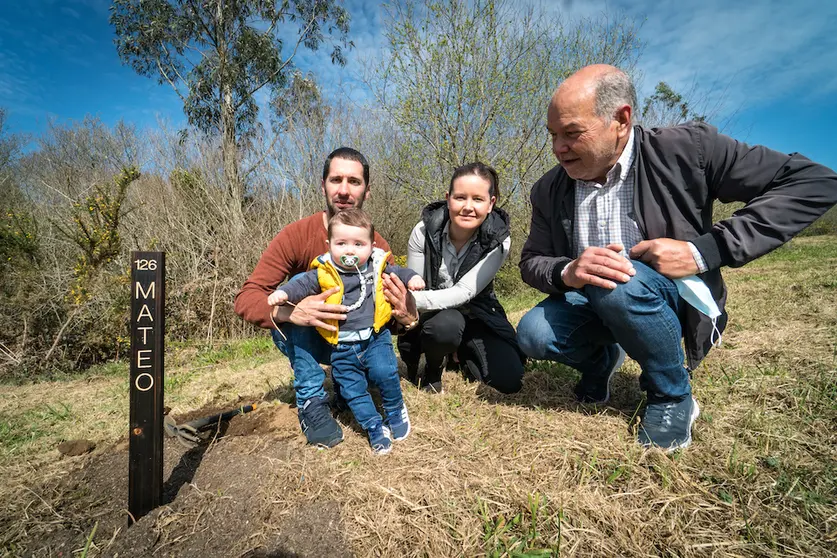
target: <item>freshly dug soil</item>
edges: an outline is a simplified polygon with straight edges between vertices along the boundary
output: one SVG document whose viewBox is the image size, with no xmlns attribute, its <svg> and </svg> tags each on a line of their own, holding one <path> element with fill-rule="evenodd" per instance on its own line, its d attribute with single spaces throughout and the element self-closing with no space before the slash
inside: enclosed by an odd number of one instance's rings
<svg viewBox="0 0 837 558">
<path fill-rule="evenodd" d="M 163 504 L 128 528 L 128 447 L 127 440 L 83 458 L 87 462 L 63 478 L 45 482 L 37 495 L 52 511 L 36 534 L 28 532 L 19 549 L 22 555 L 69 557 L 83 547 L 94 526 L 96 530 L 88 556 L 139 557 L 158 556 L 207 558 L 217 556 L 265 557 L 352 556 L 341 530 L 341 511 L 338 502 L 313 498 L 309 501 L 288 506 L 275 503 L 276 483 L 286 477 L 291 452 L 309 451 L 299 431 L 296 410 L 281 404 L 259 408 L 250 413 L 239 415 L 211 431 L 206 442 L 190 450 L 168 437 L 164 441 L 164 471 Z M 221 412 L 227 409 L 206 408 L 175 418 L 178 423 Z"/>
<path fill-rule="evenodd" d="M 69 440 L 60 443 L 57 448 L 61 454 L 72 457 L 82 455 L 90 452 L 97 447 L 95 443 L 89 440 Z"/>
</svg>

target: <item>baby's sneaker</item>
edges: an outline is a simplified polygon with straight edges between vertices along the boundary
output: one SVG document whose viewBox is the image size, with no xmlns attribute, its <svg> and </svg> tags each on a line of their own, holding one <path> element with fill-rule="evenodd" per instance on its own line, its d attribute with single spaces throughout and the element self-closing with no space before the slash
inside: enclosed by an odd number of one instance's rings
<svg viewBox="0 0 837 558">
<path fill-rule="evenodd" d="M 397 441 L 401 441 L 407 438 L 411 430 L 411 425 L 406 405 L 402 404 L 401 408 L 387 413 L 386 424 L 391 433 L 394 440 Z"/>
<path fill-rule="evenodd" d="M 368 434 L 370 445 L 375 455 L 383 455 L 389 453 L 392 449 L 392 441 L 390 432 L 388 428 L 382 424 L 378 424 L 368 430 Z"/>
</svg>

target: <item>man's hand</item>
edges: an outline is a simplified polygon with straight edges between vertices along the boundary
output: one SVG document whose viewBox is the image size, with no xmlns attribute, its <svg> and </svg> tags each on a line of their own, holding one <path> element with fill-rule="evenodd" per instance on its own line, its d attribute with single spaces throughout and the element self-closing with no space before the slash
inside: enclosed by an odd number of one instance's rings
<svg viewBox="0 0 837 558">
<path fill-rule="evenodd" d="M 403 283 L 396 274 L 385 274 L 383 276 L 383 291 L 387 301 L 391 304 L 393 317 L 402 325 L 409 325 L 418 319 L 419 315 L 416 308 L 415 299 L 410 291 L 405 287 Z"/>
<path fill-rule="evenodd" d="M 335 326 L 326 323 L 322 320 L 346 320 L 346 307 L 339 304 L 326 304 L 325 300 L 332 294 L 339 292 L 339 287 L 334 287 L 319 294 L 306 297 L 293 307 L 288 305 L 275 307 L 273 317 L 276 322 L 290 322 L 300 326 L 309 326 L 320 327 L 332 331 L 338 330 Z"/>
<path fill-rule="evenodd" d="M 611 244 L 604 248 L 598 247 L 589 247 L 576 259 L 569 263 L 565 269 L 562 280 L 569 287 L 579 289 L 587 285 L 591 285 L 614 290 L 618 284 L 614 282 L 626 283 L 636 272 L 631 262 L 619 253 L 625 248 L 619 244 Z"/>
<path fill-rule="evenodd" d="M 699 270 L 693 254 L 687 242 L 664 238 L 641 241 L 631 249 L 630 254 L 631 258 L 640 260 L 648 264 L 661 274 L 671 279 L 681 278 L 696 274 Z"/>
</svg>

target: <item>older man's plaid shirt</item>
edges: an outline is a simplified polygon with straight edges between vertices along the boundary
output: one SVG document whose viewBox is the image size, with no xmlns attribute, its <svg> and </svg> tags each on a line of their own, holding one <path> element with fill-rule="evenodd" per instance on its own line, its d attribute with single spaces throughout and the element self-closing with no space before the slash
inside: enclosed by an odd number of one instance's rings
<svg viewBox="0 0 837 558">
<path fill-rule="evenodd" d="M 615 166 L 607 173 L 605 184 L 601 185 L 595 182 L 578 180 L 575 187 L 575 210 L 576 224 L 574 231 L 575 258 L 579 256 L 585 249 L 591 246 L 605 247 L 609 244 L 622 244 L 626 251 L 624 255 L 635 245 L 644 240 L 636 222 L 629 215 L 633 213 L 634 157 L 634 133 L 632 129 L 627 143 Z"/>
<path fill-rule="evenodd" d="M 644 239 L 635 220 L 631 216 L 633 212 L 634 182 L 634 132 L 632 128 L 625 148 L 616 163 L 606 176 L 606 182 L 602 185 L 592 181 L 577 180 L 575 188 L 575 227 L 573 236 L 576 259 L 587 248 L 591 246 L 605 247 L 610 244 L 620 244 L 624 246 L 626 258 L 630 249 Z M 707 268 L 702 256 L 693 244 L 688 243 L 700 272 L 704 272 Z"/>
</svg>

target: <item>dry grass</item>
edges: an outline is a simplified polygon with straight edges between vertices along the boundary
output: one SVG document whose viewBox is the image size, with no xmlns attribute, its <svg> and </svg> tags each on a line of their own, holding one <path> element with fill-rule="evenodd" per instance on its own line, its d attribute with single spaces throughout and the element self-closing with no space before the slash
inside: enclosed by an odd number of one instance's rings
<svg viewBox="0 0 837 558">
<path fill-rule="evenodd" d="M 216 537 L 219 555 L 244 555 L 255 548 L 269 548 L 301 509 L 324 509 L 336 502 L 340 533 L 356 556 L 837 556 L 837 278 L 837 238 L 799 238 L 792 246 L 739 270 L 727 270 L 732 318 L 721 349 L 716 349 L 693 377 L 694 392 L 703 410 L 691 449 L 670 456 L 638 447 L 628 426 L 641 400 L 636 363 L 629 362 L 619 374 L 611 407 L 581 407 L 571 398 L 575 372 L 546 362 L 530 365 L 523 392 L 509 398 L 446 373 L 444 395 L 431 397 L 403 383 L 405 396 L 415 431 L 387 457 L 372 457 L 364 436 L 347 426 L 345 443 L 322 453 L 307 447 L 291 421 L 264 435 L 220 439 L 207 450 L 190 486 L 153 518 L 158 555 L 188 556 L 199 538 Z M 29 434 L 2 432 L 0 501 L 14 503 L 0 513 L 0 541 L 10 554 L 37 547 L 37 538 L 55 525 L 72 526 L 74 550 L 82 548 L 96 518 L 71 514 L 56 486 L 124 439 L 127 411 L 127 378 L 112 371 L 71 381 L 2 388 L 0 422 L 24 429 Z M 175 415 L 209 404 L 228 404 L 243 398 L 267 401 L 257 413 L 281 413 L 292 395 L 287 363 L 260 349 L 249 357 L 225 357 L 219 364 L 169 366 L 166 397 Z M 246 502 L 252 521 L 238 538 L 212 532 L 218 518 Z M 59 459 L 56 441 L 80 437 L 99 442 L 96 458 Z M 99 529 L 89 555 L 108 554 L 123 533 Z"/>
</svg>

